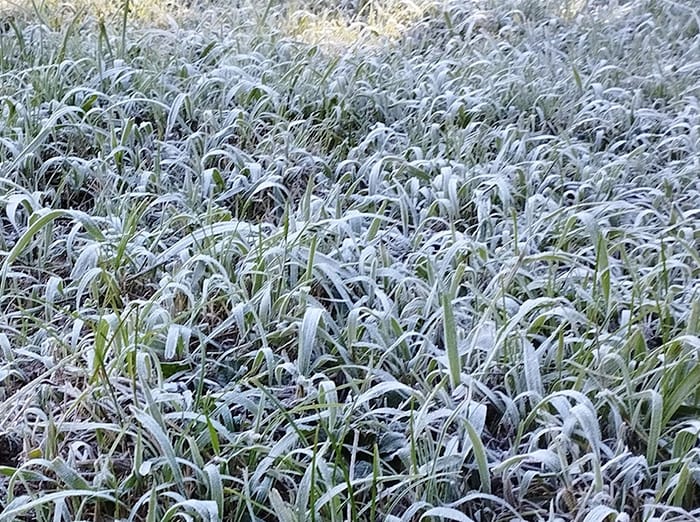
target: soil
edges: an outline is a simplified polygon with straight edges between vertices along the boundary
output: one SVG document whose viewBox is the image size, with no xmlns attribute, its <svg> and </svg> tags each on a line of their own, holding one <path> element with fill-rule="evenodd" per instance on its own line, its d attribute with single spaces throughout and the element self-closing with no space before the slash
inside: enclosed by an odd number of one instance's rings
<svg viewBox="0 0 700 522">
<path fill-rule="evenodd" d="M 0 433 L 0 466 L 16 467 L 19 463 L 20 458 L 22 451 L 22 442 L 20 437 L 12 433 Z"/>
</svg>

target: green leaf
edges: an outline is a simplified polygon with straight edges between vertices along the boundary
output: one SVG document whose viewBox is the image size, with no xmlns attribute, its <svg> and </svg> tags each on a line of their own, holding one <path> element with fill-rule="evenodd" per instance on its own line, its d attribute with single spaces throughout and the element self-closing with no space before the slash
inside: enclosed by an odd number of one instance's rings
<svg viewBox="0 0 700 522">
<path fill-rule="evenodd" d="M 467 433 L 472 445 L 472 450 L 476 460 L 481 485 L 480 489 L 483 493 L 490 494 L 491 492 L 491 482 L 486 451 L 479 435 L 470 422 L 465 420 L 465 426 Z"/>
<path fill-rule="evenodd" d="M 675 389 L 669 390 L 665 401 L 666 405 L 663 417 L 662 426 L 667 425 L 674 415 L 688 398 L 694 394 L 700 384 L 700 365 L 695 365 L 684 377 L 680 383 Z"/>
<path fill-rule="evenodd" d="M 181 490 L 184 491 L 184 485 L 183 478 L 174 449 L 168 436 L 162 426 L 151 416 L 144 412 L 133 409 L 134 418 L 145 428 L 146 432 L 150 434 L 166 458 L 176 481 Z"/>
<path fill-rule="evenodd" d="M 311 358 L 314 350 L 319 324 L 323 316 L 324 310 L 320 308 L 311 307 L 306 310 L 303 318 L 299 335 L 298 351 L 297 356 L 297 368 L 301 375 L 308 376 L 310 369 Z"/>
<path fill-rule="evenodd" d="M 444 338 L 448 361 L 450 377 L 450 381 L 453 389 L 457 387 L 461 381 L 461 360 L 458 349 L 456 326 L 455 321 L 451 296 L 446 293 L 442 293 L 441 297 L 443 314 L 443 328 Z"/>
</svg>

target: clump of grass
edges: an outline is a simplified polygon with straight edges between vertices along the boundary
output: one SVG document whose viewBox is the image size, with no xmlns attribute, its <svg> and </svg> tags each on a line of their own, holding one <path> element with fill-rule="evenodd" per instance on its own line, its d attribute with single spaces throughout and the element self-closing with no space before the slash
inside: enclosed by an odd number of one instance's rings
<svg viewBox="0 0 700 522">
<path fill-rule="evenodd" d="M 103 14 L 90 5 L 40 3 L 7 19 L 0 36 L 0 521 L 21 520 L 437 520 L 696 520 L 698 513 L 700 218 L 698 211 L 698 20 L 690 1 L 641 0 L 580 5 L 512 0 L 495 2 L 363 2 L 333 14 L 318 3 L 200 3 L 177 13 L 163 3 L 110 3 Z M 299 11 L 329 34 L 361 35 L 346 46 L 307 37 Z M 370 30 L 393 18 L 402 22 L 389 37 Z M 163 10 L 169 21 L 163 27 L 148 9 Z"/>
<path fill-rule="evenodd" d="M 174 2 L 170 0 L 122 0 L 118 1 L 98 0 L 75 0 L 71 1 L 55 0 L 34 0 L 30 2 L 20 2 L 13 0 L 1 0 L 0 5 L 0 12 L 5 16 L 10 16 L 27 20 L 38 19 L 47 24 L 53 29 L 59 30 L 62 25 L 77 17 L 81 19 L 95 19 L 108 21 L 115 24 L 123 19 L 124 12 L 128 13 L 128 18 L 131 23 L 137 25 L 141 24 L 149 26 L 158 25 L 167 25 L 176 19 L 187 15 L 190 11 L 188 2 Z"/>
</svg>

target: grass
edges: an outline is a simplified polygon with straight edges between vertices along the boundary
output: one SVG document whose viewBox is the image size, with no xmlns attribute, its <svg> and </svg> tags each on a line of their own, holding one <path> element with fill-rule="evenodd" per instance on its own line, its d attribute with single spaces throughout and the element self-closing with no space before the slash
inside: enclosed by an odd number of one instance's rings
<svg viewBox="0 0 700 522">
<path fill-rule="evenodd" d="M 305 2 L 197 2 L 177 8 L 165 2 L 0 2 L 0 520 L 423 521 L 691 521 L 700 517 L 700 155 L 700 20 L 690 0 L 563 3 L 544 0 Z"/>
</svg>

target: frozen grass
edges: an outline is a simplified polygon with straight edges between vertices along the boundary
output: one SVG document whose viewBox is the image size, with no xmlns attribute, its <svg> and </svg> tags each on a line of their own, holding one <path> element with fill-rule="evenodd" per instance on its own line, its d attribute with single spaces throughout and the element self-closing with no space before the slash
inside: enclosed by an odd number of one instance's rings
<svg viewBox="0 0 700 522">
<path fill-rule="evenodd" d="M 700 22 L 692 0 L 566 3 L 537 0 L 363 1 L 328 10 L 334 2 L 241 2 L 238 8 L 202 2 L 174 11 L 162 2 L 96 2 L 36 1 L 33 9 L 0 2 L 0 257 L 0 520 L 269 520 L 290 521 L 406 520 L 691 521 L 700 518 Z"/>
</svg>

